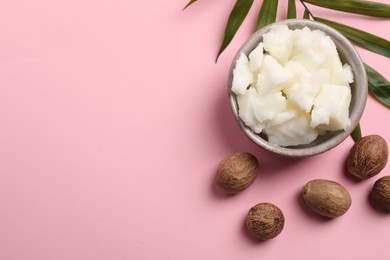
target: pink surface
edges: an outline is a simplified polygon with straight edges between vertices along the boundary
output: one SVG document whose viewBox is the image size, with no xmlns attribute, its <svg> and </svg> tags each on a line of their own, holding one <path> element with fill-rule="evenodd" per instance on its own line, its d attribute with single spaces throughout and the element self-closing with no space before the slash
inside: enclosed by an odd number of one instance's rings
<svg viewBox="0 0 390 260">
<path fill-rule="evenodd" d="M 330 152 L 302 160 L 281 158 L 258 148 L 245 137 L 235 122 L 229 107 L 226 90 L 227 72 L 236 50 L 251 34 L 261 1 L 257 1 L 236 37 L 216 65 L 214 59 L 220 43 L 226 19 L 235 1 L 199 1 L 183 13 L 181 9 L 187 1 L 180 0 L 147 2 L 143 1 L 107 0 L 29 1 L 1 1 L 0 19 L 0 260 L 174 259 L 390 259 L 390 216 L 373 208 L 368 201 L 368 194 L 375 180 L 390 173 L 390 164 L 375 178 L 360 183 L 346 175 L 344 168 L 345 157 L 353 143 L 350 138 Z M 330 220 L 317 216 L 303 205 L 298 192 L 305 183 L 316 178 L 325 178 L 340 182 L 350 191 L 353 201 L 351 209 L 341 218 Z M 224 157 L 236 151 L 254 152 L 260 162 L 260 173 L 255 183 L 246 191 L 236 196 L 225 196 L 216 191 L 213 182 L 217 165 Z M 250 207 L 266 200 L 282 208 L 286 218 L 285 228 L 279 237 L 261 244 L 249 237 L 244 228 L 244 219 Z M 380 134 L 390 142 L 389 122 L 390 110 L 369 97 L 361 125 L 364 134 Z M 390 21 L 351 15 L 313 8 L 318 15 L 350 24 L 390 39 Z M 358 49 L 365 61 L 390 79 L 389 59 L 367 51 Z M 280 19 L 284 17 L 286 1 L 280 1 Z"/>
</svg>

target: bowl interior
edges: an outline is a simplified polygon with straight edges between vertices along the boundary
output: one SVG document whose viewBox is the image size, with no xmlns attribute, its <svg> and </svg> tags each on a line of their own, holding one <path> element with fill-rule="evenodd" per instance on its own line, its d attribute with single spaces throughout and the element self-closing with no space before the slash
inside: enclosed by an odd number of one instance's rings
<svg viewBox="0 0 390 260">
<path fill-rule="evenodd" d="M 238 107 L 235 93 L 231 91 L 233 75 L 233 70 L 240 53 L 243 52 L 247 55 L 256 47 L 258 43 L 262 41 L 262 36 L 270 30 L 276 23 L 264 27 L 251 36 L 242 46 L 238 51 L 233 61 L 229 72 L 228 85 L 228 94 L 232 110 L 240 127 L 249 138 L 258 145 L 270 151 L 284 156 L 293 157 L 303 157 L 318 154 L 332 149 L 348 137 L 356 127 L 362 115 L 366 103 L 367 95 L 367 76 L 362 62 L 358 53 L 349 41 L 342 34 L 330 27 L 321 23 L 308 20 L 293 19 L 279 22 L 276 24 L 286 24 L 291 29 L 301 29 L 307 27 L 312 30 L 318 29 L 322 31 L 330 37 L 334 41 L 342 63 L 348 63 L 352 68 L 354 76 L 354 82 L 350 84 L 352 95 L 351 101 L 349 109 L 351 124 L 346 130 L 334 131 L 319 136 L 316 140 L 309 144 L 289 147 L 282 147 L 271 143 L 267 141 L 266 136 L 257 134 L 247 127 L 240 118 L 238 112 Z"/>
</svg>

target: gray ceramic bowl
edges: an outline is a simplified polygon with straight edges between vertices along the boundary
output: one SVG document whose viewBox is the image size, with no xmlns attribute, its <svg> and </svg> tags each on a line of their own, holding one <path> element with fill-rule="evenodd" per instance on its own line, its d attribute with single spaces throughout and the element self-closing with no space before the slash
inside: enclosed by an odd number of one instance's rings
<svg viewBox="0 0 390 260">
<path fill-rule="evenodd" d="M 264 27 L 251 36 L 238 51 L 234 58 L 229 72 L 228 83 L 228 94 L 232 110 L 237 121 L 240 127 L 247 136 L 255 143 L 261 147 L 272 152 L 283 156 L 292 157 L 306 157 L 322 153 L 335 147 L 346 139 L 352 132 L 357 125 L 363 113 L 365 107 L 367 96 L 367 76 L 362 62 L 358 53 L 349 41 L 342 34 L 330 27 L 321 23 L 308 20 L 293 19 L 278 22 Z M 352 98 L 349 110 L 351 123 L 349 127 L 345 130 L 329 132 L 323 135 L 319 136 L 316 140 L 311 143 L 306 145 L 286 147 L 281 147 L 267 141 L 266 137 L 255 133 L 249 128 L 245 126 L 244 122 L 240 118 L 238 112 L 238 107 L 235 94 L 231 91 L 233 75 L 233 70 L 240 53 L 243 52 L 247 55 L 256 47 L 258 43 L 262 41 L 262 36 L 269 31 L 271 27 L 276 24 L 286 24 L 291 29 L 301 29 L 307 27 L 312 30 L 318 29 L 326 33 L 334 42 L 337 48 L 340 57 L 343 64 L 347 63 L 351 65 L 354 76 L 354 81 L 351 85 Z"/>
</svg>

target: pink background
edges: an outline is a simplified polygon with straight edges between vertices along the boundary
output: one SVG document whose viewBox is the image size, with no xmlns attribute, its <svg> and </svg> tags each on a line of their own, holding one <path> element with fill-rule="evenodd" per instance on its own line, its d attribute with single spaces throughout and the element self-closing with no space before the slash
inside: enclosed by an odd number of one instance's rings
<svg viewBox="0 0 390 260">
<path fill-rule="evenodd" d="M 199 1 L 182 13 L 186 0 L 157 1 L 93 0 L 48 1 L 2 0 L 0 7 L 0 260 L 171 259 L 390 259 L 390 215 L 373 208 L 367 197 L 375 180 L 390 173 L 390 165 L 372 179 L 360 182 L 346 175 L 344 165 L 347 154 L 353 143 L 350 138 L 330 152 L 303 160 L 281 158 L 262 150 L 249 141 L 236 124 L 229 107 L 226 88 L 227 74 L 232 58 L 239 47 L 252 33 L 261 1 L 256 1 L 235 39 L 215 65 L 214 60 L 221 41 L 226 20 L 235 0 Z M 349 190 L 353 200 L 350 210 L 341 218 L 328 220 L 312 213 L 302 202 L 298 192 L 305 183 L 316 178 L 325 178 L 340 182 Z M 243 193 L 235 196 L 225 196 L 216 190 L 213 183 L 217 165 L 225 156 L 238 151 L 252 152 L 260 160 L 260 173 L 255 183 Z M 267 242 L 258 242 L 245 232 L 244 221 L 248 209 L 257 203 L 267 201 L 278 205 L 286 215 L 286 225 L 280 236 Z M 315 14 L 360 28 L 390 39 L 390 21 L 312 8 Z M 390 143 L 389 121 L 390 110 L 369 97 L 361 123 L 363 134 L 380 134 Z M 389 59 L 358 48 L 364 61 L 390 79 Z M 286 1 L 280 1 L 278 20 L 285 18 Z M 297 3 L 299 16 L 303 13 L 301 6 Z"/>
</svg>

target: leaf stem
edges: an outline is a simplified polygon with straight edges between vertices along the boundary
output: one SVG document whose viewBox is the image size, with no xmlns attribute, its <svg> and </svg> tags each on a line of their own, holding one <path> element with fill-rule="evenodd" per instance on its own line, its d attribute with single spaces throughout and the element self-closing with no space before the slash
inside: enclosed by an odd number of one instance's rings
<svg viewBox="0 0 390 260">
<path fill-rule="evenodd" d="M 301 3 L 305 9 L 314 20 L 316 18 L 314 16 L 306 5 L 303 0 L 300 0 Z"/>
</svg>

